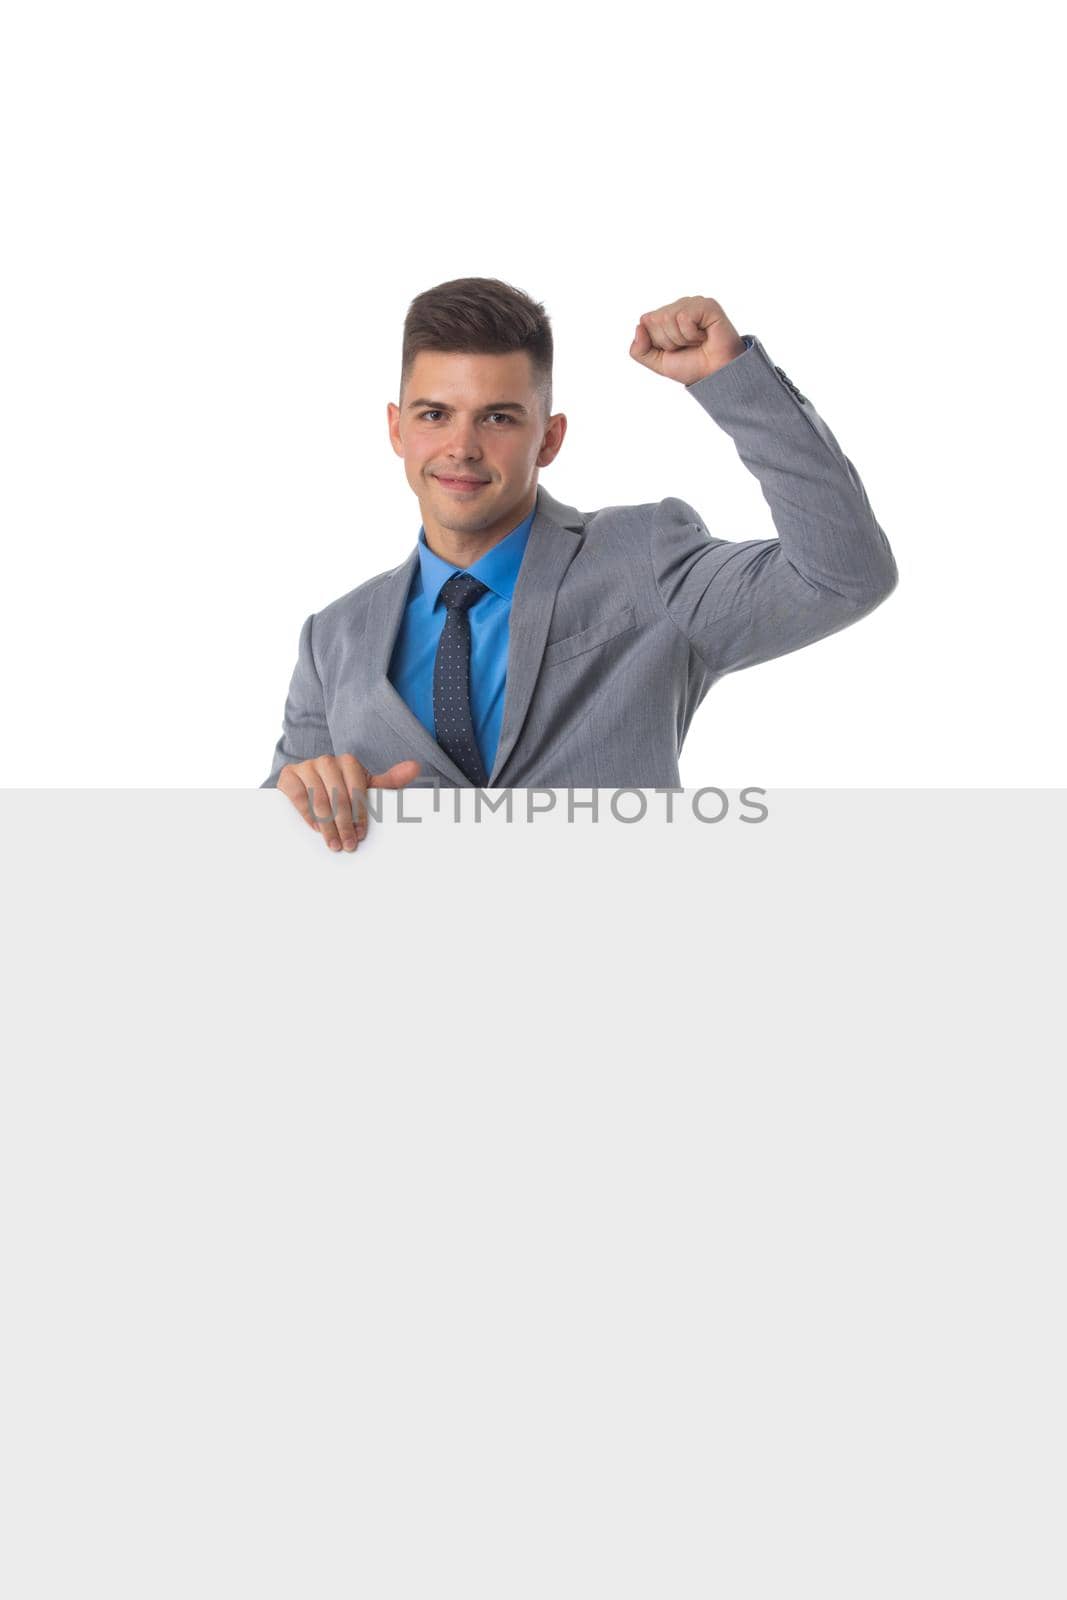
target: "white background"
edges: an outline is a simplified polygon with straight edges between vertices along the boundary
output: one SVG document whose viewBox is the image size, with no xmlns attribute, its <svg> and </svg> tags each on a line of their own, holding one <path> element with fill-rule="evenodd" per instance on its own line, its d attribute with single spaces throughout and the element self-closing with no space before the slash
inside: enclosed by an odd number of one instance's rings
<svg viewBox="0 0 1067 1600">
<path fill-rule="evenodd" d="M 636 316 L 684 293 L 716 296 L 742 331 L 755 333 L 829 423 L 859 471 L 900 565 L 900 586 L 884 607 L 849 631 L 719 683 L 696 717 L 681 765 L 685 784 L 1061 785 L 1067 770 L 1058 728 L 1065 561 L 1060 494 L 1063 263 L 1054 239 L 1056 61 L 1037 6 L 789 7 L 399 7 L 210 4 L 7 7 L 0 44 L 0 148 L 3 152 L 0 404 L 4 562 L 0 625 L 5 707 L 0 784 L 248 787 L 267 776 L 304 616 L 405 557 L 418 535 L 419 509 L 386 436 L 386 403 L 396 399 L 402 318 L 414 293 L 459 274 L 502 276 L 545 303 L 556 335 L 555 406 L 570 419 L 565 447 L 541 481 L 582 510 L 678 495 L 695 505 L 717 537 L 772 537 L 769 509 L 728 439 L 677 386 L 628 358 Z"/>
</svg>

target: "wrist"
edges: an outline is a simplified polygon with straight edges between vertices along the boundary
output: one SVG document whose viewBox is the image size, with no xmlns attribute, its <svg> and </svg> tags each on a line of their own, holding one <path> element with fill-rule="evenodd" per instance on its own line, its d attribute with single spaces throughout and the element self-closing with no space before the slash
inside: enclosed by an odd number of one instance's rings
<svg viewBox="0 0 1067 1600">
<path fill-rule="evenodd" d="M 747 351 L 748 345 L 742 337 L 737 336 L 733 345 L 716 357 L 711 359 L 703 376 L 709 376 L 729 364 Z"/>
</svg>

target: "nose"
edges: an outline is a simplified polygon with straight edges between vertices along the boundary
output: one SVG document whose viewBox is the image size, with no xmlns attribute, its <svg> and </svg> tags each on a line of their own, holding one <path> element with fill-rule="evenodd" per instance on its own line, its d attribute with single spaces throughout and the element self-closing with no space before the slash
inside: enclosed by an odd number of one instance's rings
<svg viewBox="0 0 1067 1600">
<path fill-rule="evenodd" d="M 475 422 L 471 419 L 465 420 L 455 418 L 450 429 L 445 453 L 448 461 L 455 464 L 480 459 L 481 451 L 476 438 Z"/>
</svg>

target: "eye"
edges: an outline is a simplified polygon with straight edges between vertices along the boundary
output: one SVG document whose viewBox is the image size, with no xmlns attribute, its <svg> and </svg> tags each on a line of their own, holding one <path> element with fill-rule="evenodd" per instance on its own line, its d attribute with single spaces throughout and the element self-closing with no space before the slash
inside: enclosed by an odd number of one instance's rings
<svg viewBox="0 0 1067 1600">
<path fill-rule="evenodd" d="M 423 420 L 442 415 L 442 412 L 436 408 L 430 408 L 417 413 L 418 420 Z M 489 414 L 490 417 L 497 417 L 501 418 L 510 425 L 514 425 L 517 420 L 506 413 L 500 412 L 494 412 Z"/>
</svg>

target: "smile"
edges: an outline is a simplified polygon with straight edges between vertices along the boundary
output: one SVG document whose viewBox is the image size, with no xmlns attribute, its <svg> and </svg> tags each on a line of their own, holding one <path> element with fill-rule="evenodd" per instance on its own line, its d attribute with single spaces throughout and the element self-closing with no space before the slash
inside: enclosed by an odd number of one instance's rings
<svg viewBox="0 0 1067 1600">
<path fill-rule="evenodd" d="M 485 480 L 454 478 L 438 476 L 436 480 L 453 493 L 471 493 L 487 485 Z"/>
</svg>

